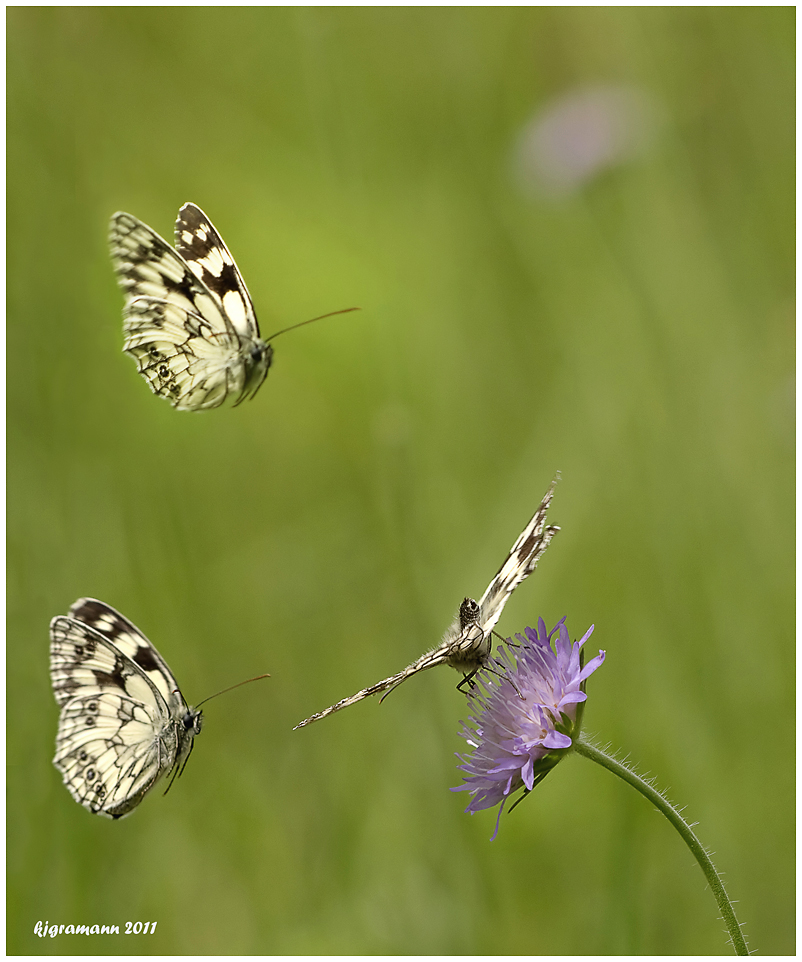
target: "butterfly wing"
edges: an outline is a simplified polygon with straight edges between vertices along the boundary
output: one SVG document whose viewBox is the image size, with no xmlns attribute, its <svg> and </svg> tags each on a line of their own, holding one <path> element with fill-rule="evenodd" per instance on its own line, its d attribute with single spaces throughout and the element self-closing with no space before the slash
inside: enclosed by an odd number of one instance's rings
<svg viewBox="0 0 802 962">
<path fill-rule="evenodd" d="M 216 282 L 216 291 L 211 291 L 197 274 L 213 279 L 212 270 L 195 263 L 195 269 L 155 231 L 128 213 L 118 212 L 111 219 L 109 240 L 113 265 L 126 299 L 123 313 L 124 351 L 131 355 L 154 393 L 169 400 L 179 410 L 195 410 L 215 408 L 234 395 L 240 400 L 255 391 L 265 378 L 273 349 L 249 336 L 252 325 L 246 320 L 249 310 L 237 306 L 250 299 L 236 268 L 235 298 L 221 297 L 223 275 Z M 245 332 L 241 333 L 227 314 L 229 305 Z M 210 253 L 205 260 L 212 264 Z"/>
<path fill-rule="evenodd" d="M 167 769 L 176 747 L 158 736 L 165 729 L 165 719 L 152 707 L 118 693 L 100 689 L 95 693 L 74 697 L 62 708 L 56 740 L 56 753 L 53 760 L 73 798 L 91 812 L 117 819 L 134 809 Z"/>
<path fill-rule="evenodd" d="M 554 535 L 560 530 L 558 526 L 546 526 L 546 515 L 553 496 L 554 489 L 559 478 L 559 473 L 554 479 L 532 518 L 514 544 L 509 555 L 491 582 L 479 602 L 480 610 L 479 625 L 485 634 L 491 632 L 497 622 L 508 599 L 515 588 L 534 570 Z"/>
<path fill-rule="evenodd" d="M 379 682 L 307 718 L 295 726 L 293 730 L 303 727 L 352 705 L 372 695 L 390 691 L 413 675 L 440 664 L 447 664 L 450 652 L 447 646 L 441 645 L 436 649 L 426 653 L 402 671 Z"/>
<path fill-rule="evenodd" d="M 175 249 L 200 282 L 217 298 L 224 313 L 238 333 L 251 340 L 259 339 L 260 331 L 252 300 L 244 281 L 227 247 L 209 219 L 200 208 L 191 203 L 185 203 L 180 210 L 175 227 Z"/>
<path fill-rule="evenodd" d="M 149 685 L 156 689 L 171 715 L 176 715 L 186 709 L 186 704 L 181 694 L 176 680 L 166 662 L 153 644 L 132 622 L 106 603 L 92 598 L 81 598 L 70 607 L 69 617 L 98 632 L 125 659 L 133 663 L 137 673 L 143 675 Z"/>
<path fill-rule="evenodd" d="M 173 676 L 152 644 L 125 618 L 104 603 L 91 599 L 81 599 L 73 605 L 70 616 L 59 616 L 51 622 L 50 672 L 55 696 L 61 709 L 54 762 L 72 796 L 90 811 L 117 819 L 134 809 L 151 787 L 185 755 L 187 736 L 177 719 L 188 710 Z"/>
<path fill-rule="evenodd" d="M 239 358 L 239 345 L 234 335 L 218 333 L 207 319 L 167 300 L 139 296 L 125 307 L 124 331 L 125 335 L 124 350 L 137 361 L 138 370 L 154 393 L 167 399 L 179 410 L 203 410 L 219 407 L 230 396 L 243 390 L 246 374 Z"/>
</svg>

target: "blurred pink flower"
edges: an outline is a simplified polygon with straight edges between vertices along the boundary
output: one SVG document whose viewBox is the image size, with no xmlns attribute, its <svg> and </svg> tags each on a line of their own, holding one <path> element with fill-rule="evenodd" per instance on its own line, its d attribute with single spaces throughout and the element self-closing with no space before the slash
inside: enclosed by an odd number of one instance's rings
<svg viewBox="0 0 802 962">
<path fill-rule="evenodd" d="M 646 91 L 635 87 L 611 85 L 596 85 L 562 95 L 541 106 L 522 131 L 515 149 L 514 161 L 518 181 L 525 192 L 557 197 L 574 193 L 601 171 L 644 154 L 654 140 L 658 124 L 658 111 L 655 101 Z"/>
</svg>

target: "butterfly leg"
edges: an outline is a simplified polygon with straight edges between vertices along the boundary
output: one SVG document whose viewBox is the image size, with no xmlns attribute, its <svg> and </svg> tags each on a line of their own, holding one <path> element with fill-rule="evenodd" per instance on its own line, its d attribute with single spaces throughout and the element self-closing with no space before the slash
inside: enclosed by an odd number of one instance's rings
<svg viewBox="0 0 802 962">
<path fill-rule="evenodd" d="M 524 698 L 517 686 L 509 675 L 500 673 L 488 665 L 485 666 L 487 671 L 495 675 L 502 680 L 506 680 L 513 688 L 520 699 L 524 701 Z"/>
<path fill-rule="evenodd" d="M 381 704 L 389 694 L 397 688 L 401 684 L 401 680 L 384 692 L 379 700 L 379 704 Z"/>
<path fill-rule="evenodd" d="M 185 769 L 192 752 L 194 748 L 194 737 L 190 742 L 190 746 L 186 756 L 178 774 L 178 777 L 180 777 Z"/>
<path fill-rule="evenodd" d="M 468 685 L 471 691 L 477 686 L 473 679 L 477 672 L 482 668 L 488 672 L 495 675 L 502 680 L 508 681 L 521 699 L 523 700 L 523 696 L 510 677 L 497 671 L 488 663 L 474 670 L 469 674 L 463 677 L 456 687 L 460 691 L 464 694 L 470 694 L 463 686 Z"/>
<path fill-rule="evenodd" d="M 468 674 L 463 676 L 463 677 L 456 687 L 461 693 L 466 694 L 470 693 L 463 686 L 467 685 L 471 691 L 477 684 L 472 680 L 479 670 L 479 668 L 476 668 Z"/>
<path fill-rule="evenodd" d="M 169 782 L 163 794 L 166 795 L 171 788 L 178 774 L 178 765 L 176 764 L 171 771 L 173 776 L 169 778 Z M 159 771 L 162 767 L 162 743 L 160 738 L 158 741 L 158 753 Z"/>
<path fill-rule="evenodd" d="M 178 766 L 176 765 L 173 770 L 173 773 L 165 790 L 164 795 L 166 795 L 172 787 L 175 780 L 178 775 Z"/>
<path fill-rule="evenodd" d="M 185 768 L 194 747 L 194 737 L 190 742 L 189 750 L 182 764 L 180 764 L 180 760 L 176 757 L 176 762 L 172 771 L 172 776 L 164 793 L 165 796 L 169 791 L 175 781 L 183 772 Z M 161 741 L 160 744 L 160 755 L 161 753 Z"/>
</svg>

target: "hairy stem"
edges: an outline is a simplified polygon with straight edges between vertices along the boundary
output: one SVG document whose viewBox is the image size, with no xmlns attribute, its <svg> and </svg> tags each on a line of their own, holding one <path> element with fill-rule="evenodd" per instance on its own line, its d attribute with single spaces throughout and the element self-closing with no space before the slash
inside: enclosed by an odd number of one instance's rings
<svg viewBox="0 0 802 962">
<path fill-rule="evenodd" d="M 623 779 L 653 803 L 658 810 L 663 813 L 677 830 L 693 854 L 705 875 L 716 899 L 735 951 L 739 955 L 748 955 L 749 951 L 730 900 L 725 890 L 723 883 L 708 854 L 695 834 L 676 808 L 657 790 L 628 767 L 594 746 L 580 738 L 574 741 L 574 751 L 598 763 Z"/>
</svg>

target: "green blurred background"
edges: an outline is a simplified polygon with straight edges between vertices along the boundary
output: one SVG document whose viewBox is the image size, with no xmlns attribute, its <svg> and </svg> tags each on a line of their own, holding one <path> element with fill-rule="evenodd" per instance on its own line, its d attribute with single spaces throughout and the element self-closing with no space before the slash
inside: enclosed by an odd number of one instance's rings
<svg viewBox="0 0 802 962">
<path fill-rule="evenodd" d="M 753 948 L 766 955 L 794 953 L 794 424 L 794 8 L 555 8 L 17 8 L 8 10 L 8 952 L 17 953 L 729 954 L 713 898 L 681 840 L 638 794 L 580 758 L 567 761 L 492 834 L 496 812 L 465 816 L 455 756 L 466 703 L 444 668 L 412 679 L 382 705 L 370 700 L 307 729 L 291 731 L 301 718 L 401 668 L 439 640 L 464 594 L 480 595 L 558 469 L 563 473 L 549 519 L 563 527 L 534 576 L 515 592 L 498 626 L 506 634 L 565 615 L 574 637 L 597 625 L 589 650 L 607 649 L 607 663 L 590 681 L 585 730 L 627 754 L 682 806 L 717 859 Z M 250 286 L 264 333 L 352 304 L 363 309 L 279 338 L 273 370 L 255 400 L 236 409 L 180 414 L 152 395 L 121 348 L 121 305 L 105 244 L 109 214 L 126 209 L 167 237 L 185 200 L 202 206 L 225 238 Z M 93 817 L 71 800 L 51 762 L 58 713 L 48 681 L 48 621 L 82 595 L 101 597 L 131 618 L 165 654 L 190 703 L 262 670 L 273 677 L 211 703 L 192 762 L 166 799 L 157 791 L 122 823 Z M 567 116 L 564 97 L 612 88 L 629 91 L 642 106 L 623 119 L 632 143 L 569 184 L 556 184 L 531 160 L 543 116 Z M 157 920 L 155 936 L 34 938 L 36 920 L 77 924 Z M 552 150 L 567 165 L 604 121 L 603 95 Z"/>
</svg>

